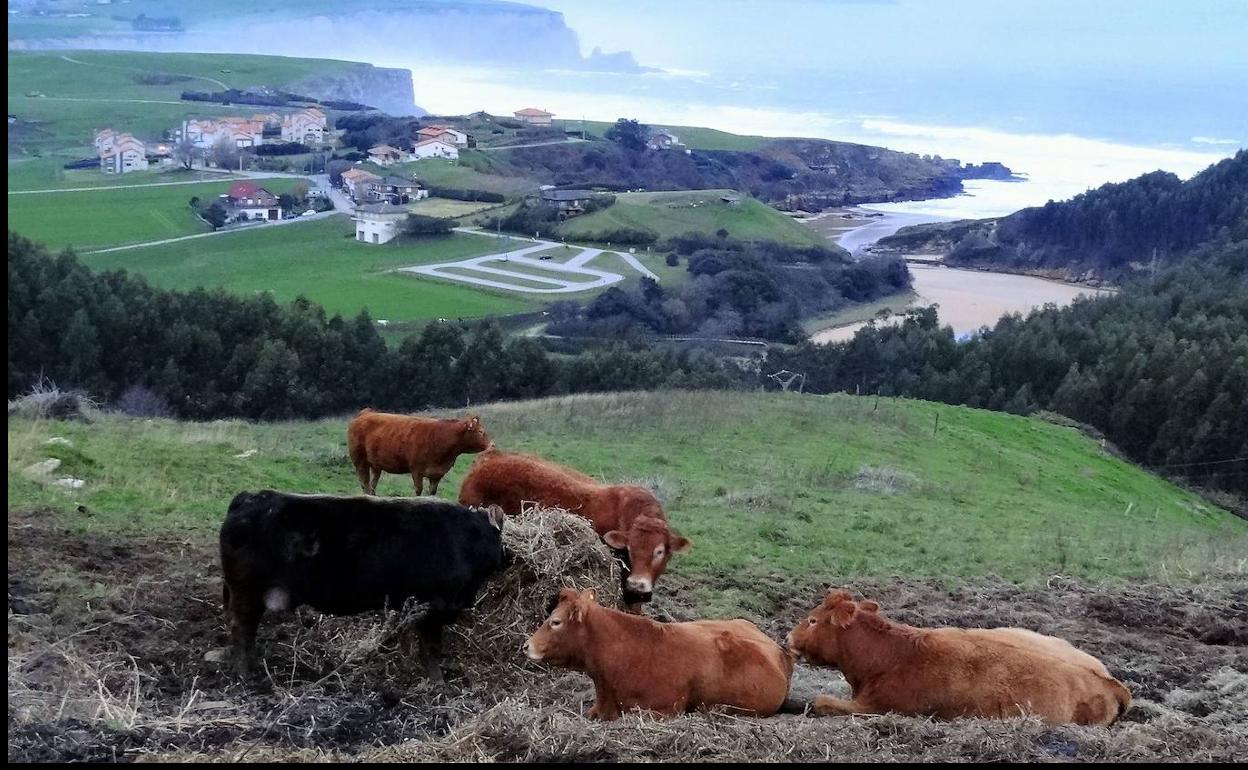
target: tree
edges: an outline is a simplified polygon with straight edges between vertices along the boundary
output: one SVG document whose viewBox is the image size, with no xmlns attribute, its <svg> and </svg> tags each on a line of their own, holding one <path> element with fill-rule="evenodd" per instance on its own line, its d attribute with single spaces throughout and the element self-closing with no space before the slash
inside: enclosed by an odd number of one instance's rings
<svg viewBox="0 0 1248 770">
<path fill-rule="evenodd" d="M 215 143 L 208 157 L 221 168 L 228 169 L 234 169 L 239 168 L 242 156 L 242 152 L 229 137 L 224 137 Z"/>
<path fill-rule="evenodd" d="M 619 118 L 616 123 L 605 132 L 605 138 L 619 145 L 626 150 L 636 152 L 644 151 L 647 146 L 647 140 L 650 128 L 634 119 Z"/>
<path fill-rule="evenodd" d="M 183 139 L 174 146 L 173 155 L 185 170 L 191 170 L 196 159 L 200 154 L 199 150 L 191 140 L 187 139 Z"/>
<path fill-rule="evenodd" d="M 443 235 L 451 232 L 454 224 L 451 219 L 435 217 L 417 214 L 409 214 L 403 223 L 403 234 L 410 236 Z"/>
</svg>

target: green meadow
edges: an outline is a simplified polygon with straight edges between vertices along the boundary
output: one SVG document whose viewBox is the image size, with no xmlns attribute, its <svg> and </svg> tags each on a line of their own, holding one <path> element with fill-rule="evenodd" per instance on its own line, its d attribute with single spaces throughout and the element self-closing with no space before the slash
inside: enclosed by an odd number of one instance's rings
<svg viewBox="0 0 1248 770">
<path fill-rule="evenodd" d="M 500 447 L 544 455 L 610 482 L 641 482 L 658 491 L 675 529 L 693 540 L 693 549 L 673 560 L 670 572 L 716 590 L 699 599 L 719 612 L 765 612 L 751 587 L 779 577 L 806 581 L 849 577 L 968 578 L 992 575 L 1031 584 L 1057 574 L 1099 580 L 1165 579 L 1190 580 L 1215 571 L 1242 570 L 1248 547 L 1248 522 L 1109 454 L 1076 430 L 1037 419 L 918 401 L 869 397 L 715 392 L 658 392 L 580 396 L 474 407 Z M 9 508 L 49 510 L 78 530 L 213 537 L 233 493 L 265 487 L 302 492 L 359 492 L 344 446 L 347 418 L 268 424 L 227 421 L 186 423 L 107 416 L 92 423 L 9 420 Z M 22 469 L 49 456 L 63 460 L 57 474 L 84 479 L 84 488 L 70 491 L 30 478 Z M 453 499 L 472 458 L 463 456 L 438 492 Z M 384 495 L 410 495 L 409 478 L 386 475 L 378 491 Z M 68 438 L 73 446 L 46 445 L 53 435 Z"/>
</svg>

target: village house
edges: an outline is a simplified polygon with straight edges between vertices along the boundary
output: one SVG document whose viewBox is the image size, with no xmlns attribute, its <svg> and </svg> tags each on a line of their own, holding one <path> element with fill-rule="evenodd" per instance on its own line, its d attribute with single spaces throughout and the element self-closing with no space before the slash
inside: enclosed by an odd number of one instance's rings
<svg viewBox="0 0 1248 770">
<path fill-rule="evenodd" d="M 343 186 L 354 200 L 358 202 L 366 199 L 369 184 L 381 181 L 381 177 L 366 170 L 358 168 L 352 168 L 342 173 Z"/>
<path fill-rule="evenodd" d="M 548 127 L 552 125 L 553 114 L 536 108 L 524 108 L 513 113 L 516 119 L 526 124 L 534 126 Z"/>
<path fill-rule="evenodd" d="M 310 145 L 318 145 L 323 143 L 327 125 L 325 113 L 321 109 L 313 107 L 303 109 L 287 115 L 282 118 L 281 127 L 281 138 L 283 142 L 298 142 Z"/>
<path fill-rule="evenodd" d="M 416 159 L 433 158 L 458 159 L 459 152 L 456 146 L 439 139 L 428 139 L 416 143 L 411 154 Z"/>
<path fill-rule="evenodd" d="M 405 208 L 386 202 L 379 202 L 356 207 L 353 220 L 356 224 L 356 241 L 373 244 L 384 244 L 395 238 L 399 233 L 403 222 L 409 213 Z"/>
<path fill-rule="evenodd" d="M 387 166 L 402 162 L 405 158 L 405 153 L 401 150 L 395 147 L 385 144 L 381 144 L 373 147 L 368 150 L 369 161 L 382 166 Z"/>
<path fill-rule="evenodd" d="M 673 133 L 664 129 L 660 129 L 651 134 L 647 142 L 648 149 L 653 150 L 681 150 L 685 149 L 684 145 L 680 142 L 677 136 Z"/>
<path fill-rule="evenodd" d="M 584 212 L 585 205 L 594 194 L 588 190 L 559 190 L 551 188 L 545 188 L 540 191 L 540 197 L 542 202 L 556 207 L 561 218 L 567 218 L 577 216 Z"/>
<path fill-rule="evenodd" d="M 122 174 L 147 169 L 149 165 L 146 155 L 145 144 L 129 133 L 114 133 L 109 128 L 97 134 L 95 142 L 100 163 L 101 172 L 111 174 Z"/>
<path fill-rule="evenodd" d="M 215 120 L 190 118 L 184 121 L 181 128 L 175 131 L 176 139 L 190 141 L 197 149 L 210 150 L 223 140 L 238 148 L 253 147 L 264 144 L 264 120 L 256 118 L 226 117 Z"/>
<path fill-rule="evenodd" d="M 278 197 L 255 182 L 246 181 L 233 184 L 226 196 L 226 208 L 232 220 L 258 220 L 277 221 L 283 217 Z"/>
<path fill-rule="evenodd" d="M 387 202 L 393 204 L 405 204 L 429 197 L 429 191 L 423 188 L 420 183 L 412 179 L 395 176 L 387 176 L 382 179 L 368 184 L 368 193 L 366 197 L 370 202 Z"/>
<path fill-rule="evenodd" d="M 416 141 L 433 140 L 439 140 L 457 147 L 467 147 L 469 138 L 467 134 L 447 125 L 437 124 L 418 129 L 416 136 Z"/>
</svg>

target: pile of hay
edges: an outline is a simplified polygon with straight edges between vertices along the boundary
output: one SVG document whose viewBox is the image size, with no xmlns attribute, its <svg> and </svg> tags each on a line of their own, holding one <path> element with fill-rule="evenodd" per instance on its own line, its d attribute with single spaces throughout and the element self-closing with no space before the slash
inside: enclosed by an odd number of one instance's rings
<svg viewBox="0 0 1248 770">
<path fill-rule="evenodd" d="M 562 509 L 534 507 L 505 521 L 502 535 L 509 562 L 482 589 L 472 610 L 462 621 L 447 627 L 447 647 L 451 660 L 475 676 L 496 679 L 503 670 L 519 674 L 518 664 L 524 661 L 522 646 L 548 615 L 549 601 L 563 588 L 581 589 L 594 588 L 603 606 L 619 606 L 621 565 L 587 520 Z"/>
</svg>

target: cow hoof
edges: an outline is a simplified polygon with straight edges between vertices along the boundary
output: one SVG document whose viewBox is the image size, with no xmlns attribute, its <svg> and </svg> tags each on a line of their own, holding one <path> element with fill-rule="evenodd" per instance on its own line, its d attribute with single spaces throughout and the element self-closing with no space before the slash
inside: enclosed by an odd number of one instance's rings
<svg viewBox="0 0 1248 770">
<path fill-rule="evenodd" d="M 229 652 L 228 648 L 216 648 L 208 651 L 204 654 L 203 659 L 205 662 L 221 664 L 227 661 L 229 656 Z"/>
</svg>

